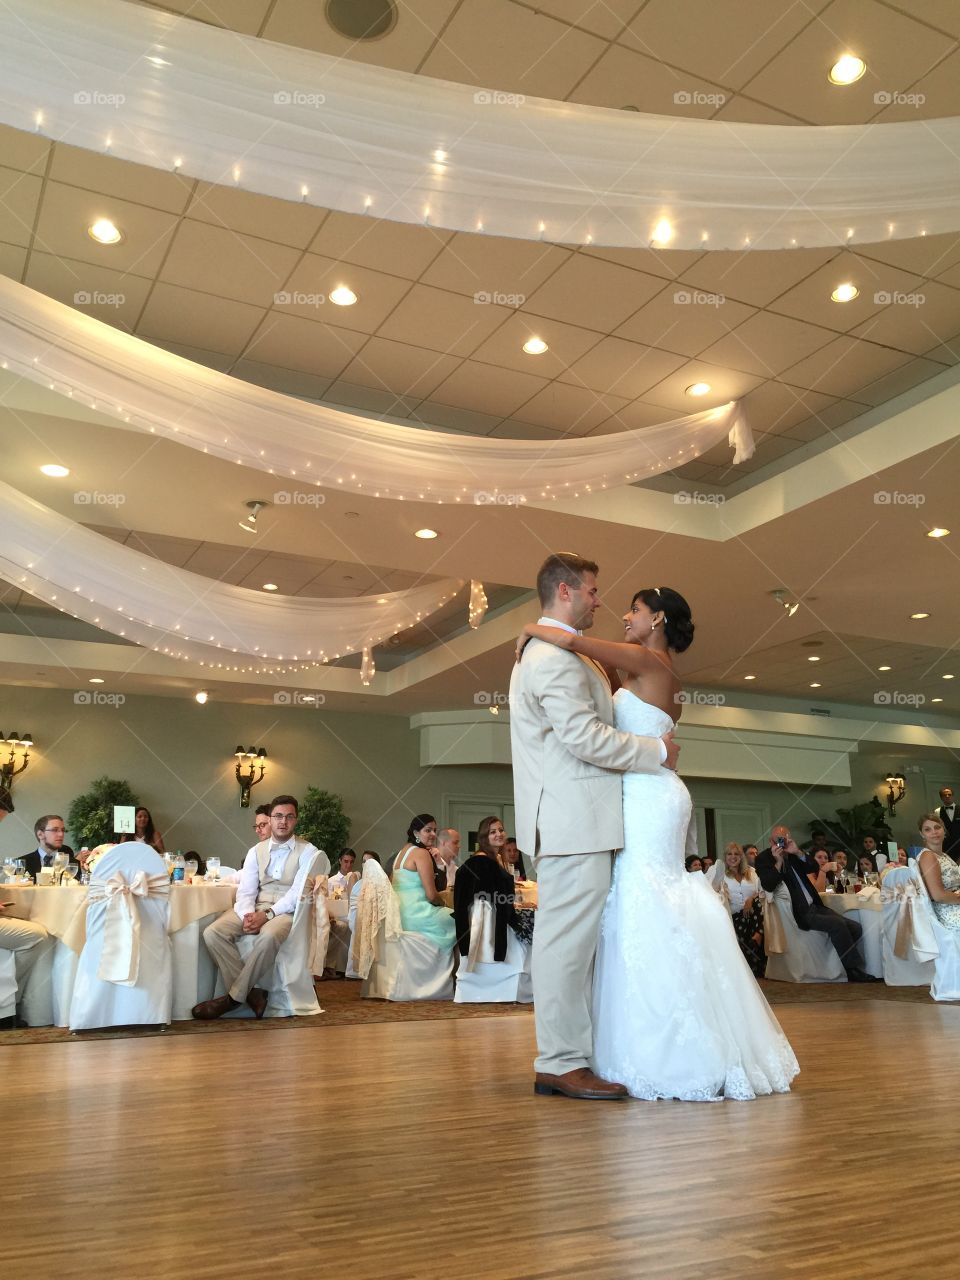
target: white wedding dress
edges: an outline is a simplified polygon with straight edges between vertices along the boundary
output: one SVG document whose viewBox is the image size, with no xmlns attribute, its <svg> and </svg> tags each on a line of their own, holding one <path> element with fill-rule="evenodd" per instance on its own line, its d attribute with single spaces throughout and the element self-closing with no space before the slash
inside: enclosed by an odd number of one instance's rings
<svg viewBox="0 0 960 1280">
<path fill-rule="evenodd" d="M 625 848 L 616 857 L 611 889 L 603 913 L 594 982 L 594 1070 L 602 1077 L 625 1084 L 634 1098 L 709 1101 L 725 1098 L 748 1100 L 762 1094 L 787 1091 L 800 1066 L 740 950 L 728 911 L 704 875 L 685 871 L 684 860 L 692 814 L 691 795 L 676 773 L 663 767 L 655 774 L 627 773 L 623 781 Z M 667 714 L 622 688 L 614 699 L 616 727 L 636 734 L 659 737 L 675 726 Z"/>
</svg>

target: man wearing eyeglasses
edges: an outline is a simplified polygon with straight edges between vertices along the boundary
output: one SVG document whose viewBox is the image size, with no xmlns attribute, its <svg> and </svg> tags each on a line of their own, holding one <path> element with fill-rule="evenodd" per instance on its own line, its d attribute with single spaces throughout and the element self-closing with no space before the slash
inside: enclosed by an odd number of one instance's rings
<svg viewBox="0 0 960 1280">
<path fill-rule="evenodd" d="M 13 951 L 15 959 L 16 987 L 13 1002 L 19 1005 L 37 960 L 56 942 L 43 926 L 27 920 L 13 918 L 7 913 L 14 904 L 0 900 L 0 950 Z M 0 822 L 14 811 L 14 805 L 8 790 L 0 785 Z M 12 1029 L 17 1025 L 15 1015 L 0 1019 L 0 1030 Z M 4 992 L 4 1003 L 10 995 Z M 0 899 L 4 890 L 0 886 Z"/>
<path fill-rule="evenodd" d="M 68 853 L 71 865 L 78 865 L 78 860 L 72 849 L 65 844 L 65 823 L 61 815 L 49 814 L 36 819 L 34 830 L 38 847 L 22 856 L 25 870 L 37 884 L 41 869 L 53 866 L 54 856 L 58 853 Z"/>
</svg>

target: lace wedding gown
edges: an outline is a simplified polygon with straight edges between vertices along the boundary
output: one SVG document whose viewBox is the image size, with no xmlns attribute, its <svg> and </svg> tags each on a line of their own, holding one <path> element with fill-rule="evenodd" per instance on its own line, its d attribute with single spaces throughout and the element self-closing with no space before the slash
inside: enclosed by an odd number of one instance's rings
<svg viewBox="0 0 960 1280">
<path fill-rule="evenodd" d="M 791 1048 L 740 951 L 731 920 L 723 902 L 702 874 L 685 872 L 684 859 L 693 806 L 687 788 L 672 770 L 662 769 L 654 774 L 625 774 L 623 788 L 625 848 L 616 857 L 612 885 L 603 913 L 594 982 L 594 1070 L 602 1077 L 624 1083 L 635 1098 L 707 1101 L 787 1091 L 800 1068 Z M 621 730 L 658 737 L 674 727 L 669 715 L 622 688 L 614 697 L 615 723 Z"/>
</svg>

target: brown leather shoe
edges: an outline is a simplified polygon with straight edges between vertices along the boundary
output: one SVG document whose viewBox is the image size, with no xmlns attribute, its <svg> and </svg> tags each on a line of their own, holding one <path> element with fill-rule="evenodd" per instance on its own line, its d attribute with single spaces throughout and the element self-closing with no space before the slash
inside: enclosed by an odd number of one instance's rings
<svg viewBox="0 0 960 1280">
<path fill-rule="evenodd" d="M 228 994 L 198 1004 L 191 1010 L 193 1018 L 200 1020 L 214 1020 L 235 1008 L 239 1007 L 239 1002 L 233 999 Z"/>
<path fill-rule="evenodd" d="M 627 1088 L 623 1085 L 606 1081 L 600 1078 L 587 1068 L 578 1068 L 560 1075 L 536 1073 L 534 1089 L 535 1094 L 550 1095 L 558 1094 L 571 1098 L 593 1100 L 611 1100 L 625 1098 L 628 1094 Z"/>
<path fill-rule="evenodd" d="M 262 989 L 256 988 L 251 988 L 247 997 L 247 1003 L 257 1019 L 261 1019 L 264 1015 L 268 1001 L 268 992 Z"/>
</svg>

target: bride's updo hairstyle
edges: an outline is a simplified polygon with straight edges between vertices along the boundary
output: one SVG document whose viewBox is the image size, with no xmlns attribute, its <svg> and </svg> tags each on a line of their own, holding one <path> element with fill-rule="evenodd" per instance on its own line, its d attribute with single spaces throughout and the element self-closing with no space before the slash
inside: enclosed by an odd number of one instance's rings
<svg viewBox="0 0 960 1280">
<path fill-rule="evenodd" d="M 689 605 L 679 593 L 670 588 L 658 587 L 642 589 L 636 593 L 631 602 L 632 607 L 639 599 L 654 613 L 662 611 L 664 615 L 665 636 L 670 649 L 678 653 L 684 652 L 692 643 L 695 629 Z"/>
</svg>

